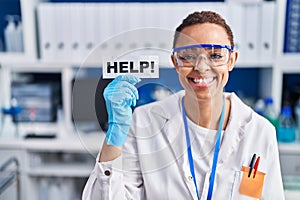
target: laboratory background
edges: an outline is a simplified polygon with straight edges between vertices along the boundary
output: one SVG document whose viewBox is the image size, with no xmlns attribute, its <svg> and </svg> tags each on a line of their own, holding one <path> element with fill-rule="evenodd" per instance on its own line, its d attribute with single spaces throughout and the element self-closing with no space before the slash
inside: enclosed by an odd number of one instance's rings
<svg viewBox="0 0 300 200">
<path fill-rule="evenodd" d="M 171 40 L 166 40 L 164 34 L 172 33 L 182 20 L 188 14 L 197 10 L 212 10 L 221 14 L 232 28 L 239 57 L 236 65 L 230 76 L 226 91 L 235 93 L 257 112 L 271 121 L 276 128 L 284 187 L 287 200 L 300 200 L 300 0 L 200 0 L 196 1 L 164 0 L 91 0 L 87 1 L 71 0 L 55 0 L 51 1 L 39 0 L 0 0 L 0 158 L 0 200 L 73 200 L 80 199 L 85 184 L 93 167 L 107 128 L 107 117 L 105 105 L 102 95 L 103 90 L 110 80 L 102 78 L 102 58 L 115 52 L 125 52 L 140 47 L 149 47 L 153 45 L 170 51 L 164 52 L 159 64 L 159 79 L 145 79 L 137 86 L 140 93 L 140 98 L 137 106 L 162 99 L 171 94 L 182 89 L 169 57 L 172 47 Z M 128 33 L 144 33 L 143 30 L 155 30 L 155 40 L 150 32 L 129 39 L 122 37 Z M 100 51 L 93 56 L 92 52 L 96 48 Z"/>
</svg>

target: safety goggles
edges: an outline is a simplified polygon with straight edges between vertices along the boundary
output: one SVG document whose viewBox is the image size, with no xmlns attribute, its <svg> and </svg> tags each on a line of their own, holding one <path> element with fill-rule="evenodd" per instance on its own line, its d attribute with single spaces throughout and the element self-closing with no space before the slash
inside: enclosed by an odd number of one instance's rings
<svg viewBox="0 0 300 200">
<path fill-rule="evenodd" d="M 200 61 L 200 58 L 205 60 L 207 64 L 208 64 L 213 67 L 217 67 L 222 66 L 226 64 L 228 64 L 230 56 L 231 51 L 233 51 L 234 47 L 232 46 L 227 45 L 209 44 L 197 44 L 193 45 L 185 46 L 178 47 L 173 49 L 173 54 L 175 58 L 178 65 L 178 66 L 185 67 L 194 67 L 198 65 Z"/>
</svg>

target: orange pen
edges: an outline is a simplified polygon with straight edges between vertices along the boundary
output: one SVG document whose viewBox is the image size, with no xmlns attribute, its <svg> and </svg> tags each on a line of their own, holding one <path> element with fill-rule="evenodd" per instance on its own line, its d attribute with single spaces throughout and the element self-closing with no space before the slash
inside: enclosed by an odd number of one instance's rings
<svg viewBox="0 0 300 200">
<path fill-rule="evenodd" d="M 256 161 L 254 165 L 254 171 L 255 169 L 254 173 L 253 178 L 255 178 L 257 172 L 260 159 L 260 156 L 259 156 Z"/>
</svg>

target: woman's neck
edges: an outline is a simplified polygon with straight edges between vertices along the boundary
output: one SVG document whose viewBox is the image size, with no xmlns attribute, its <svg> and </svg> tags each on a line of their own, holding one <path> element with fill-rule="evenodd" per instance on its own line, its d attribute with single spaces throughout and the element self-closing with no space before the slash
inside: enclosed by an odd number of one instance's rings
<svg viewBox="0 0 300 200">
<path fill-rule="evenodd" d="M 221 94 L 219 98 L 213 98 L 205 100 L 200 100 L 193 96 L 193 97 L 185 95 L 184 104 L 187 116 L 188 116 L 190 120 L 199 125 L 205 128 L 216 130 L 218 129 L 220 117 L 221 115 L 223 103 L 223 98 Z M 223 125 L 223 129 L 225 129 L 228 120 L 229 112 L 230 101 L 226 99 L 225 104 L 225 116 Z"/>
</svg>

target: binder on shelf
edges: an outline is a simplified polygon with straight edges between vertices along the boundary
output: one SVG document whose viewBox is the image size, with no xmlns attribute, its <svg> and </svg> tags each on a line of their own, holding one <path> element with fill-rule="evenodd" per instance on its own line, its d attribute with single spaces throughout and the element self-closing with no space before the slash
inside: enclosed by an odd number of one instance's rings
<svg viewBox="0 0 300 200">
<path fill-rule="evenodd" d="M 54 47 L 55 47 L 56 56 L 55 59 L 61 61 L 70 61 L 71 59 L 71 43 L 70 36 L 74 33 L 70 32 L 71 26 L 70 9 L 69 4 L 65 3 L 60 3 L 58 4 L 52 4 L 53 6 L 53 13 L 55 21 L 55 29 L 56 39 Z"/>
<path fill-rule="evenodd" d="M 94 41 L 94 47 L 99 47 L 97 46 L 101 45 L 101 40 L 102 42 L 101 38 L 102 26 L 101 19 L 99 13 L 99 7 L 103 4 L 96 3 L 94 4 L 93 5 L 92 11 L 94 16 L 94 35 L 95 33 L 94 38 L 95 36 Z"/>
<path fill-rule="evenodd" d="M 111 18 L 113 15 L 112 10 L 112 6 L 114 5 L 107 3 L 103 4 L 99 4 L 98 9 L 98 15 L 99 23 L 98 21 L 100 28 L 99 32 L 100 44 L 101 42 L 100 48 L 103 49 L 104 52 L 110 44 L 107 44 L 107 40 L 112 37 L 112 30 L 114 25 Z"/>
<path fill-rule="evenodd" d="M 81 62 L 83 58 L 83 48 L 84 46 L 82 42 L 83 34 L 82 25 L 84 24 L 82 12 L 83 4 L 79 3 L 71 3 L 73 4 L 69 4 L 70 8 L 70 20 L 71 18 L 70 27 L 71 33 L 69 37 L 70 37 L 71 45 L 71 55 L 70 53 L 73 62 Z"/>
<path fill-rule="evenodd" d="M 181 4 L 175 4 L 169 12 L 166 12 L 162 11 L 162 13 L 165 19 L 170 22 L 170 23 L 169 27 L 170 31 L 175 31 L 177 27 L 181 24 L 183 19 L 187 17 L 188 14 L 195 11 L 195 9 L 190 8 L 192 7 L 196 8 L 195 7 L 191 5 L 193 4 L 188 4 L 183 8 Z M 200 10 L 202 10 L 200 5 L 197 5 L 197 8 Z M 168 9 L 168 7 L 165 8 Z M 171 15 L 169 14 L 172 13 Z"/>
<path fill-rule="evenodd" d="M 271 1 L 272 2 L 263 2 L 261 9 L 262 16 L 261 19 L 261 35 L 259 47 L 261 50 L 260 54 L 260 59 L 261 61 L 272 62 L 272 61 L 274 57 L 274 35 L 275 31 L 274 30 L 275 6 L 275 2 Z"/>
<path fill-rule="evenodd" d="M 246 47 L 245 36 L 245 32 L 244 25 L 245 27 L 244 20 L 244 8 L 242 4 L 232 4 L 230 7 L 231 12 L 229 12 L 228 17 L 228 23 L 230 26 L 234 35 L 235 49 L 236 50 L 237 50 L 239 54 L 238 61 L 236 62 L 240 63 L 244 61 L 246 57 Z"/>
<path fill-rule="evenodd" d="M 110 58 L 115 55 L 119 54 L 118 52 L 123 45 L 113 39 L 119 34 L 120 34 L 128 22 L 125 20 L 124 16 L 129 14 L 125 12 L 129 9 L 124 7 L 120 7 L 121 4 L 100 3 L 102 4 L 97 4 L 96 9 L 96 23 L 99 28 L 93 31 L 97 32 L 97 47 L 95 52 L 88 57 L 96 62 L 102 64 L 104 58 Z M 121 41 L 122 44 L 125 41 Z"/>
<path fill-rule="evenodd" d="M 286 12 L 287 10 L 286 17 L 285 31 L 284 48 L 284 52 L 287 53 L 296 53 L 300 52 L 300 38 L 300 30 L 299 32 L 300 26 L 300 19 L 299 21 L 300 15 L 300 7 L 297 1 L 289 1 L 288 0 Z"/>
<path fill-rule="evenodd" d="M 141 24 L 140 25 L 139 18 L 140 18 L 141 6 L 144 4 L 135 3 L 131 3 L 133 4 L 129 4 L 128 8 L 128 12 L 126 16 L 127 16 L 128 21 L 127 22 L 128 29 L 131 30 L 139 28 Z"/>
<path fill-rule="evenodd" d="M 158 15 L 160 20 L 156 23 L 160 24 L 158 25 L 164 29 L 171 30 L 173 30 L 175 25 L 174 21 L 178 21 L 172 17 L 176 16 L 174 15 L 176 14 L 172 14 L 173 9 L 167 4 L 161 4 L 160 7 L 160 12 L 157 12 L 157 16 Z M 168 13 L 170 17 L 166 17 L 166 16 Z"/>
<path fill-rule="evenodd" d="M 111 35 L 112 39 L 110 43 L 110 47 L 109 49 L 112 54 L 118 56 L 123 54 L 126 53 L 126 47 L 128 42 L 128 38 L 126 38 L 127 33 L 125 32 L 128 31 L 127 21 L 128 9 L 128 5 L 125 3 L 119 3 L 117 4 L 113 4 L 112 8 L 111 6 L 112 20 L 110 26 L 112 26 L 112 33 Z"/>
<path fill-rule="evenodd" d="M 141 15 L 142 17 L 139 18 L 140 24 L 145 26 L 146 27 L 158 27 L 158 21 L 160 20 L 158 15 L 156 14 L 160 12 L 160 5 L 155 3 L 150 3 L 150 4 L 142 6 Z"/>
<path fill-rule="evenodd" d="M 82 54 L 83 58 L 85 58 L 89 55 L 96 45 L 97 39 L 96 33 L 96 29 L 99 28 L 97 22 L 97 4 L 84 4 L 82 8 L 82 12 L 83 22 L 81 31 L 83 31 L 82 38 L 81 40 L 83 45 L 82 48 Z"/>
<path fill-rule="evenodd" d="M 258 4 L 248 4 L 244 6 L 245 10 L 245 23 L 244 21 L 245 27 L 245 39 L 246 43 L 245 50 L 245 55 L 244 60 L 247 62 L 253 62 L 258 60 L 259 50 L 259 44 L 260 24 L 260 14 L 259 10 L 260 8 Z"/>
<path fill-rule="evenodd" d="M 157 14 L 155 13 L 159 13 L 160 9 L 156 7 L 160 5 L 158 5 L 151 3 L 152 4 L 142 5 L 140 12 L 140 16 L 142 16 L 138 18 L 140 26 L 146 28 L 144 33 L 142 37 L 141 44 L 139 44 L 143 47 L 151 47 L 153 48 L 155 44 L 155 39 L 153 38 L 157 38 L 160 36 L 154 36 L 157 32 L 155 28 L 158 27 L 156 23 L 160 20 L 157 18 Z"/>
<path fill-rule="evenodd" d="M 43 3 L 39 4 L 37 12 L 38 16 L 38 22 L 39 38 L 40 52 L 41 60 L 46 61 L 53 61 L 55 58 L 55 43 L 56 39 L 55 28 L 55 19 L 53 10 L 53 6 L 49 3 Z"/>
<path fill-rule="evenodd" d="M 134 34 L 134 31 L 135 33 L 137 29 L 141 28 L 139 20 L 141 18 L 140 14 L 141 12 L 141 8 L 142 4 L 137 3 L 133 3 L 128 6 L 128 13 L 126 14 L 127 24 L 127 29 L 131 32 L 128 34 L 127 43 L 127 48 L 129 49 L 133 49 L 137 47 L 140 40 L 140 39 L 137 34 Z"/>
<path fill-rule="evenodd" d="M 118 3 L 120 4 L 115 4 L 115 6 L 113 7 L 115 15 L 115 24 L 117 24 L 117 26 L 114 26 L 115 30 L 115 32 L 117 35 L 125 31 L 128 31 L 128 23 L 127 25 L 128 12 L 129 8 L 128 3 Z"/>
</svg>

